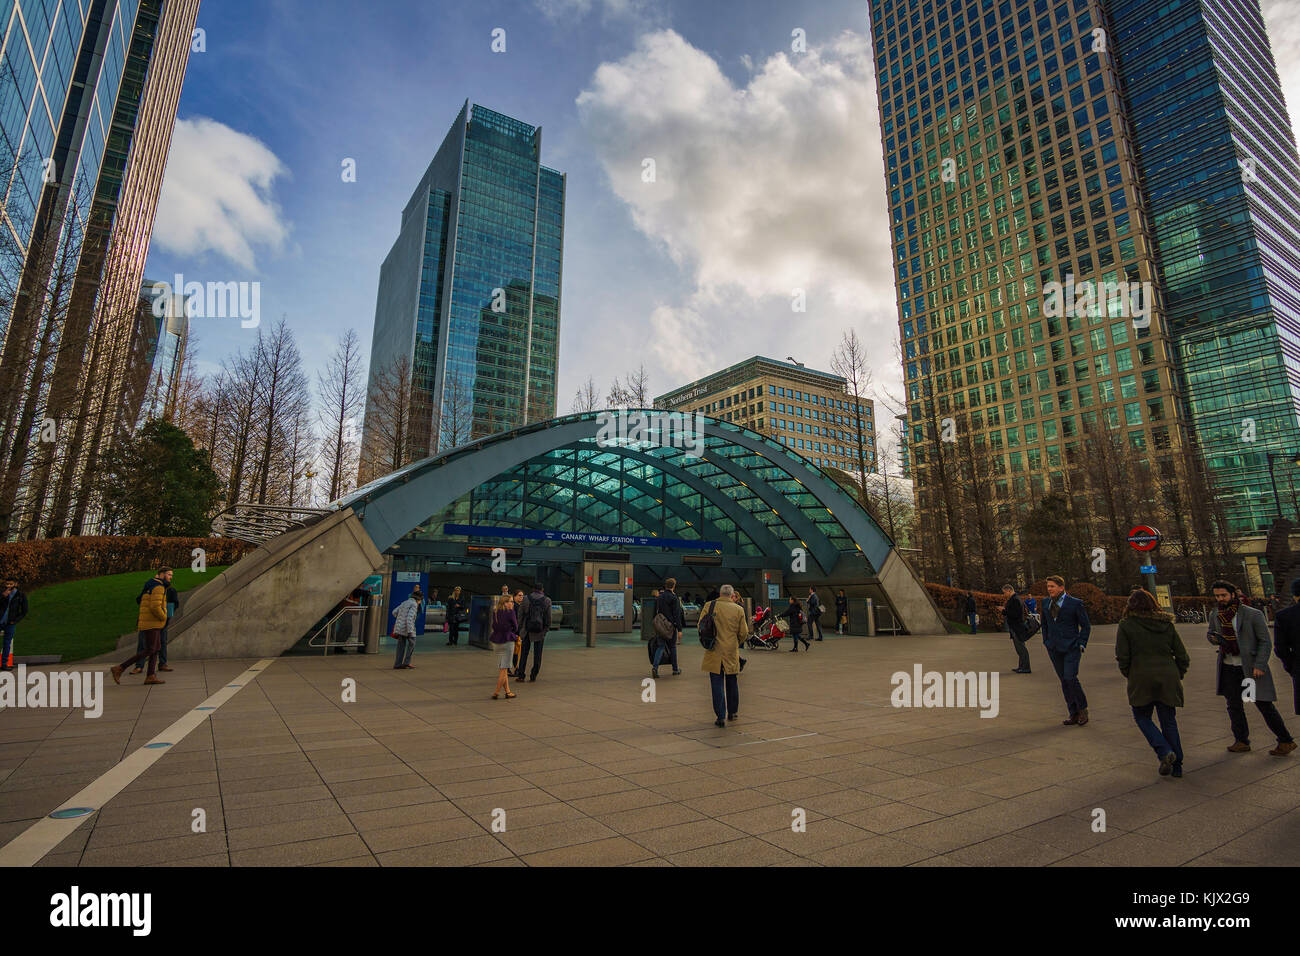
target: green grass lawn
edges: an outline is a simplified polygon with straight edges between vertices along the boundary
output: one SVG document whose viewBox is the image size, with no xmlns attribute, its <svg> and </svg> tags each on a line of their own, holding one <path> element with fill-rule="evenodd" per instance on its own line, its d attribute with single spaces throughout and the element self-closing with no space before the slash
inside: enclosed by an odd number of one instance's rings
<svg viewBox="0 0 1300 956">
<path fill-rule="evenodd" d="M 151 574 L 147 571 L 138 571 L 52 585 L 29 592 L 29 614 L 17 627 L 14 650 L 15 656 L 59 654 L 65 662 L 93 657 L 113 651 L 121 634 L 135 630 L 138 611 L 135 599 Z M 178 591 L 187 591 L 213 580 L 225 566 L 210 566 L 202 575 L 187 568 L 175 570 L 172 584 Z"/>
</svg>

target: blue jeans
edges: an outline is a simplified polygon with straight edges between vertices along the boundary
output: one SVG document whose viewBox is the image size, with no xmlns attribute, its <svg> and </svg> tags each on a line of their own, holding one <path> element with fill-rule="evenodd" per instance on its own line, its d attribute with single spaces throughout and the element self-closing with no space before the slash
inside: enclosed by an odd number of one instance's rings
<svg viewBox="0 0 1300 956">
<path fill-rule="evenodd" d="M 1154 702 L 1144 705 L 1132 707 L 1133 716 L 1139 728 L 1160 759 L 1172 751 L 1176 757 L 1175 767 L 1182 768 L 1183 756 L 1176 720 L 1176 708 L 1160 702 Z M 1160 727 L 1158 730 L 1152 719 L 1153 708 L 1159 720 Z"/>
<path fill-rule="evenodd" d="M 158 666 L 167 666 L 167 656 L 166 649 L 168 636 L 166 627 L 161 630 L 160 644 L 157 661 Z M 146 643 L 144 632 L 140 632 L 137 644 L 137 655 L 143 657 L 146 650 Z"/>
<path fill-rule="evenodd" d="M 670 645 L 661 641 L 653 666 L 656 668 L 661 665 L 666 657 L 671 664 L 673 671 L 679 670 L 677 651 L 677 641 L 676 637 Z"/>
<path fill-rule="evenodd" d="M 713 707 L 716 717 L 721 720 L 726 718 L 730 714 L 737 714 L 739 704 L 737 674 L 724 674 L 720 672 L 709 674 L 711 687 Z"/>
<path fill-rule="evenodd" d="M 1088 707 L 1087 700 L 1078 677 L 1082 651 L 1077 645 L 1066 653 L 1047 647 L 1049 656 L 1060 680 L 1068 711 L 1071 716 Z"/>
<path fill-rule="evenodd" d="M 409 666 L 415 645 L 415 636 L 394 635 L 397 643 L 395 662 L 395 669 Z"/>
<path fill-rule="evenodd" d="M 968 621 L 974 634 L 977 630 L 978 624 L 977 614 L 968 614 Z"/>
<path fill-rule="evenodd" d="M 3 627 L 3 653 L 0 657 L 0 663 L 7 667 L 12 665 L 12 651 L 15 632 L 16 624 L 5 624 L 0 626 Z"/>
</svg>

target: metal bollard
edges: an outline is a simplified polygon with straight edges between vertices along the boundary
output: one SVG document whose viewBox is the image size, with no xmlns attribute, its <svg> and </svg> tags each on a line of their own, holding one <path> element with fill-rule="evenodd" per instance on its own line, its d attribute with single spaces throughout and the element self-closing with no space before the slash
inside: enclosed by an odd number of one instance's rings
<svg viewBox="0 0 1300 956">
<path fill-rule="evenodd" d="M 873 637 L 877 635 L 876 623 L 873 598 L 866 598 L 867 622 L 867 635 Z"/>
</svg>

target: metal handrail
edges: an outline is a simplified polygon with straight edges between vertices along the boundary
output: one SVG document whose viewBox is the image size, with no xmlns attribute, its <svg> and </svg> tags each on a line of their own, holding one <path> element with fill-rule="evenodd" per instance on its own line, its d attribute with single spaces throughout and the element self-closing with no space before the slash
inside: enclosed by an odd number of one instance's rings
<svg viewBox="0 0 1300 956">
<path fill-rule="evenodd" d="M 308 647 L 323 647 L 323 653 L 328 655 L 330 648 L 343 647 L 365 647 L 365 614 L 368 610 L 368 606 L 350 605 L 342 608 L 315 632 L 308 639 Z M 337 642 L 331 642 L 329 638 L 329 629 L 347 614 L 359 614 L 362 625 L 356 632 L 358 636 L 347 641 Z M 316 639 L 324 634 L 323 642 L 318 643 Z"/>
<path fill-rule="evenodd" d="M 241 503 L 232 506 L 218 513 L 212 520 L 212 530 L 217 535 L 247 541 L 254 544 L 263 544 L 286 532 L 308 526 L 331 513 L 330 509 L 319 508 Z"/>
</svg>

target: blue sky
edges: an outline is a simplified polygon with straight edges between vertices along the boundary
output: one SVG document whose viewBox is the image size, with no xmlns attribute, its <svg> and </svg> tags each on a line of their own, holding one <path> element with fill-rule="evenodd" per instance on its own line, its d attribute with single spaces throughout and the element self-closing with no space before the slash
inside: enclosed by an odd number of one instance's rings
<svg viewBox="0 0 1300 956">
<path fill-rule="evenodd" d="M 208 0 L 199 13 L 207 50 L 191 54 L 148 271 L 153 280 L 260 281 L 262 323 L 288 316 L 309 367 L 322 367 L 343 329 L 356 328 L 368 352 L 380 264 L 396 236 L 402 207 L 466 97 L 543 128 L 543 162 L 568 174 L 558 411 L 567 412 L 577 386 L 591 374 L 600 389 L 644 361 L 655 394 L 756 353 L 825 367 L 843 329 L 854 328 L 869 344 L 878 386 L 898 386 L 897 334 L 877 115 L 864 0 L 707 0 L 477 0 L 473 3 L 386 0 Z M 256 335 L 234 319 L 197 319 L 199 368 L 206 371 Z M 1277 49 L 1296 30 L 1276 0 L 1267 0 Z M 644 157 L 656 159 L 657 182 L 640 180 Z M 506 53 L 491 52 L 492 31 L 505 29 Z M 344 159 L 356 160 L 357 181 L 342 182 Z M 794 29 L 805 31 L 807 51 L 792 50 Z M 794 291 L 803 290 L 808 311 L 792 312 Z"/>
</svg>

